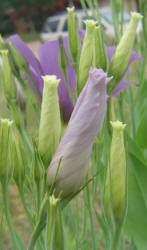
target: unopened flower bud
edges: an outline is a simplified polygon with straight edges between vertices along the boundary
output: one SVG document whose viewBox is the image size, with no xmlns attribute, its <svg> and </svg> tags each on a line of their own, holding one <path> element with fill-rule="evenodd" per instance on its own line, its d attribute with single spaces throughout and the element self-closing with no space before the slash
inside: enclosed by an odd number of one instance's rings
<svg viewBox="0 0 147 250">
<path fill-rule="evenodd" d="M 9 119 L 1 119 L 0 124 L 0 180 L 8 182 L 12 174 L 12 166 L 10 156 L 11 135 L 12 125 L 13 122 L 8 120 Z"/>
<path fill-rule="evenodd" d="M 109 76 L 113 76 L 113 78 L 108 87 L 108 95 L 113 90 L 121 79 L 125 72 L 127 68 L 128 62 L 133 46 L 134 41 L 136 34 L 136 30 L 139 22 L 142 18 L 142 16 L 138 13 L 133 12 L 131 20 L 126 29 L 116 49 L 111 61 L 109 69 Z"/>
<path fill-rule="evenodd" d="M 121 225 L 125 217 L 126 209 L 127 184 L 126 186 L 126 160 L 124 144 L 123 131 L 126 125 L 122 124 L 120 121 L 111 122 L 111 123 L 113 131 L 110 152 L 110 159 L 106 174 L 105 188 L 104 193 L 104 204 L 105 214 L 108 222 L 111 226 L 114 225 L 117 227 Z"/>
<path fill-rule="evenodd" d="M 79 64 L 78 81 L 78 92 L 80 95 L 80 93 L 84 86 L 88 78 L 90 67 L 92 66 L 93 54 L 94 39 L 95 27 L 96 22 L 92 20 L 87 20 L 85 21 L 86 27 L 86 31 L 83 43 L 82 51 L 81 52 Z"/>
<path fill-rule="evenodd" d="M 8 50 L 1 50 L 0 52 L 2 56 L 2 76 L 4 92 L 8 102 L 12 99 L 16 99 L 17 96 L 16 87 L 12 73 L 11 68 L 9 62 L 8 54 Z"/>
<path fill-rule="evenodd" d="M 39 139 L 38 150 L 41 156 L 43 162 L 46 168 L 47 168 L 53 155 L 54 154 L 59 143 L 60 138 L 61 134 L 61 125 L 60 110 L 59 106 L 58 89 L 58 85 L 60 81 L 61 80 L 57 79 L 55 75 L 45 75 L 47 76 L 43 76 L 44 83 L 43 96 L 40 125 L 39 134 Z"/>
<path fill-rule="evenodd" d="M 89 77 L 87 82 L 80 95 L 77 101 L 66 130 L 64 134 L 48 168 L 47 173 L 47 185 L 54 188 L 54 193 L 56 196 L 65 197 L 70 196 L 77 191 L 84 181 L 89 165 L 89 161 L 94 140 L 102 124 L 106 110 L 107 102 L 106 87 L 111 78 L 108 78 L 106 73 L 101 69 L 92 69 L 89 73 Z"/>
<path fill-rule="evenodd" d="M 67 8 L 68 14 L 68 42 L 70 55 L 73 62 L 75 65 L 78 62 L 80 50 L 80 43 L 78 34 L 77 29 L 76 18 L 74 12 L 75 8 L 73 7 L 71 8 Z"/>
<path fill-rule="evenodd" d="M 94 45 L 93 62 L 93 66 L 97 68 L 102 68 L 105 72 L 107 71 L 108 61 L 107 55 L 103 39 L 102 38 L 101 28 L 100 26 L 96 26 L 95 29 L 95 41 Z"/>
</svg>

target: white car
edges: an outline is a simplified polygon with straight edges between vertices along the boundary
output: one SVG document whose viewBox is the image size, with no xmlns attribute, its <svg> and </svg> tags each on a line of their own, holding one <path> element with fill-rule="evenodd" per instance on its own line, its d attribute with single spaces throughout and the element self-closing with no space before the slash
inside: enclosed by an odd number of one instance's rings
<svg viewBox="0 0 147 250">
<path fill-rule="evenodd" d="M 40 35 L 41 40 L 44 42 L 57 39 L 59 36 L 60 35 L 67 35 L 68 31 L 67 30 L 67 12 L 63 12 L 63 13 L 49 17 L 44 23 L 42 31 Z M 113 40 L 115 36 L 115 34 L 113 26 L 112 16 L 110 7 L 102 7 L 104 8 L 100 8 L 101 22 L 105 30 L 105 31 L 109 38 Z M 82 10 L 76 10 L 75 12 L 76 16 L 78 29 L 81 30 L 85 29 L 85 25 L 83 21 L 85 18 L 86 20 L 85 12 Z M 127 12 L 125 10 L 124 15 L 124 29 L 125 29 L 131 18 L 131 15 Z M 140 22 L 137 30 L 137 34 L 140 34 L 142 27 L 141 22 Z M 90 10 L 88 10 L 89 17 L 92 14 Z"/>
</svg>

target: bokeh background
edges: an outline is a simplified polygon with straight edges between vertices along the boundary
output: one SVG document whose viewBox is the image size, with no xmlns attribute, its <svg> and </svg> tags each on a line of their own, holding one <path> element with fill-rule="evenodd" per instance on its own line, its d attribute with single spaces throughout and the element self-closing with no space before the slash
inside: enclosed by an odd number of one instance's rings
<svg viewBox="0 0 147 250">
<path fill-rule="evenodd" d="M 5 36 L 6 36 L 13 33 L 26 34 L 26 40 L 27 38 L 27 34 L 30 34 L 30 38 L 27 39 L 35 39 L 37 36 L 39 39 L 39 33 L 46 18 L 50 16 L 65 10 L 67 8 L 66 7 L 74 5 L 77 8 L 81 8 L 80 0 L 25 0 L 1 0 L 0 3 L 0 33 Z M 125 0 L 125 9 L 130 12 L 130 11 L 135 10 L 138 8 L 138 0 Z M 110 4 L 110 0 L 99 0 L 99 3 L 100 7 L 103 6 L 108 5 Z"/>
</svg>

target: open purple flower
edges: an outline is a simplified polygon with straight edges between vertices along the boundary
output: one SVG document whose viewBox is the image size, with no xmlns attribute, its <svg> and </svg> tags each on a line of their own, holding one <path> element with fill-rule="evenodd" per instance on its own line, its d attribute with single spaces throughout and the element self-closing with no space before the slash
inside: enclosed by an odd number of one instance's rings
<svg viewBox="0 0 147 250">
<path fill-rule="evenodd" d="M 32 52 L 20 38 L 18 35 L 14 35 L 9 38 L 12 42 L 16 49 L 24 56 L 28 63 L 30 72 L 41 94 L 43 89 L 43 84 L 41 76 L 48 74 L 53 74 L 57 76 L 56 77 L 61 79 L 58 89 L 61 111 L 65 122 L 69 121 L 71 114 L 73 110 L 73 106 L 68 93 L 64 79 L 64 77 L 58 63 L 59 49 L 59 44 L 58 40 L 51 41 L 43 44 L 39 48 L 39 61 Z M 126 82 L 125 78 L 129 71 L 129 66 L 131 62 L 137 60 L 141 60 L 141 56 L 139 56 L 136 52 L 132 51 L 130 58 L 128 62 L 128 67 L 123 77 L 111 94 L 113 96 L 117 95 L 124 89 L 129 86 L 133 82 Z M 68 58 L 69 64 L 67 72 L 69 82 L 72 92 L 74 92 L 76 83 L 75 74 L 71 59 L 70 60 L 68 49 L 68 36 L 63 37 L 63 44 Z M 114 45 L 109 47 L 106 47 L 106 49 L 109 61 L 110 62 L 115 49 Z"/>
<path fill-rule="evenodd" d="M 103 122 L 106 110 L 107 104 L 107 100 L 106 87 L 107 83 L 111 80 L 111 77 L 107 77 L 107 73 L 106 73 L 101 69 L 92 69 L 89 73 L 89 77 L 77 101 L 69 121 L 67 128 L 63 137 L 59 145 L 48 169 L 47 178 L 47 184 L 52 185 L 56 175 L 59 162 L 61 158 L 62 158 L 58 173 L 56 178 L 55 189 L 55 194 L 65 196 L 77 190 L 77 189 L 82 183 L 84 179 L 88 169 L 90 156 L 94 139 L 100 129 Z"/>
</svg>

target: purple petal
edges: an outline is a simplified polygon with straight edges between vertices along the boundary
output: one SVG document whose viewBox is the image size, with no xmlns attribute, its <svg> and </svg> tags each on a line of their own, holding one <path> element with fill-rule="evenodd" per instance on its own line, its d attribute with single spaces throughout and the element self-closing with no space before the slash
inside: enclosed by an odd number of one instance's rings
<svg viewBox="0 0 147 250">
<path fill-rule="evenodd" d="M 22 54 L 27 61 L 29 65 L 30 65 L 34 68 L 37 73 L 38 71 L 38 74 L 42 75 L 43 73 L 41 66 L 39 62 L 32 52 L 27 46 L 20 38 L 18 35 L 13 35 L 9 37 L 8 41 L 10 40 L 18 51 Z"/>
<path fill-rule="evenodd" d="M 128 62 L 128 67 L 130 64 L 130 63 L 136 60 L 141 60 L 139 61 L 143 60 L 142 56 L 139 55 L 139 54 L 134 51 L 132 51 Z"/>
<path fill-rule="evenodd" d="M 110 63 L 115 50 L 116 46 L 106 46 L 106 51 L 108 58 L 108 62 Z"/>
<path fill-rule="evenodd" d="M 58 164 L 61 157 L 63 157 L 56 180 L 55 189 L 57 194 L 63 191 L 63 196 L 75 191 L 82 183 L 84 179 L 88 169 L 89 161 L 90 156 L 94 139 L 100 129 L 103 122 L 106 110 L 106 101 L 107 97 L 106 92 L 106 83 L 111 80 L 107 76 L 107 74 L 102 70 L 100 69 L 94 69 L 90 71 L 88 80 L 81 93 L 77 101 L 76 105 L 72 114 L 65 133 L 60 143 L 49 167 L 47 175 L 48 183 L 51 184 L 56 174 Z"/>
<path fill-rule="evenodd" d="M 39 47 L 39 56 L 41 65 L 43 69 L 43 73 L 46 74 L 54 74 L 59 78 L 61 79 L 58 89 L 58 91 L 60 102 L 61 108 L 63 113 L 63 117 L 65 122 L 68 121 L 73 110 L 73 106 L 68 93 L 64 79 L 64 77 L 58 63 L 59 51 L 59 44 L 58 40 L 54 40 L 56 41 L 52 41 L 45 43 Z M 69 56 L 68 49 L 68 37 L 63 37 L 63 43 L 69 62 L 69 66 L 67 72 L 69 82 L 71 89 L 72 93 L 73 92 L 75 88 L 75 75 L 71 60 Z"/>
<path fill-rule="evenodd" d="M 133 84 L 133 81 L 128 82 L 128 81 L 125 80 L 125 77 L 122 78 L 122 79 L 116 87 L 111 93 L 111 96 L 116 96 L 123 90 L 132 84 Z"/>
</svg>

